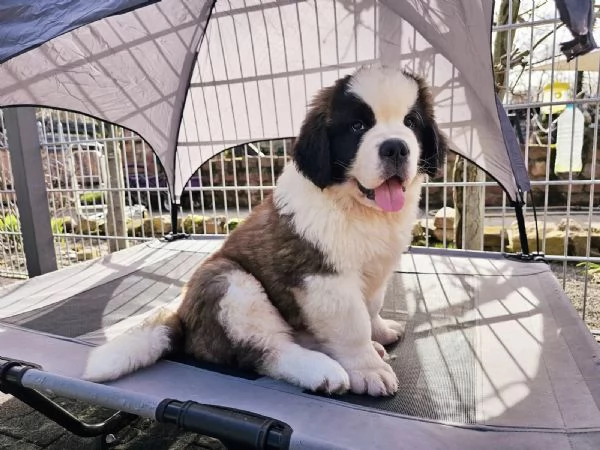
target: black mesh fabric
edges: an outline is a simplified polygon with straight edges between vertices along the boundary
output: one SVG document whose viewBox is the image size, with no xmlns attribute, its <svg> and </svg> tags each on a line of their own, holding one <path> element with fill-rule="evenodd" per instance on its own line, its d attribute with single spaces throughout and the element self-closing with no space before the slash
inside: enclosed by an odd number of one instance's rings
<svg viewBox="0 0 600 450">
<path fill-rule="evenodd" d="M 178 252 L 156 263 L 147 265 L 125 276 L 100 284 L 56 303 L 3 319 L 4 322 L 35 330 L 72 338 L 110 326 L 126 318 L 143 313 L 159 305 L 168 303 L 178 296 L 191 271 L 206 257 L 207 253 Z"/>
<path fill-rule="evenodd" d="M 458 300 L 445 294 L 444 287 L 448 280 L 441 280 L 436 274 L 398 273 L 393 276 L 388 289 L 384 309 L 384 316 L 406 322 L 408 308 L 407 300 L 417 305 L 407 324 L 404 340 L 387 350 L 393 358 L 390 362 L 400 380 L 400 389 L 393 398 L 378 398 L 349 394 L 334 397 L 340 401 L 401 414 L 460 423 L 474 423 L 476 419 L 476 390 L 477 345 L 472 321 L 461 322 L 457 318 L 474 309 L 474 297 L 476 277 L 463 275 L 451 276 L 449 282 L 461 284 L 448 290 L 454 293 L 461 292 L 463 297 Z M 122 277 L 99 285 L 54 304 L 4 319 L 5 322 L 66 337 L 76 337 L 113 324 L 130 316 L 142 313 L 179 295 L 181 288 L 193 270 L 207 254 L 190 252 L 181 252 Z M 172 360 L 228 375 L 257 380 L 258 375 L 207 364 L 179 355 L 172 355 Z M 434 294 L 428 292 L 425 299 L 423 290 L 435 285 Z"/>
<path fill-rule="evenodd" d="M 462 323 L 454 319 L 474 308 L 474 295 L 470 283 L 474 277 L 460 276 L 467 300 L 452 303 L 442 295 L 436 298 L 428 296 L 426 302 L 422 293 L 423 283 L 432 283 L 436 275 L 406 274 L 396 273 L 388 288 L 383 316 L 406 322 L 407 297 L 416 303 L 416 311 L 406 323 L 406 332 L 402 341 L 387 350 L 392 358 L 390 362 L 399 379 L 400 387 L 395 397 L 379 398 L 362 395 L 347 394 L 334 397 L 339 401 L 406 415 L 465 424 L 476 422 L 476 393 L 477 343 L 472 321 Z"/>
</svg>

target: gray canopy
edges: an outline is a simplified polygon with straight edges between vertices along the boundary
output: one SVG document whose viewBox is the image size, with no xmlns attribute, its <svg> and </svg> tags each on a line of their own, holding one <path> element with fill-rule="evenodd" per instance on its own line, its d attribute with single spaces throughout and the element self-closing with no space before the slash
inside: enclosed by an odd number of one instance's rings
<svg viewBox="0 0 600 450">
<path fill-rule="evenodd" d="M 476 163 L 501 184 L 512 200 L 517 200 L 519 190 L 530 190 L 527 175 L 514 135 L 494 92 L 490 47 L 493 0 L 300 1 L 284 0 L 271 2 L 178 0 L 147 1 L 115 0 L 98 2 L 16 0 L 0 6 L 0 106 L 41 105 L 80 112 L 126 127 L 140 134 L 154 150 L 166 172 L 175 203 L 191 175 L 214 154 L 241 143 L 296 136 L 311 97 L 321 87 L 362 65 L 378 62 L 399 65 L 423 76 L 433 86 L 436 114 L 455 151 Z"/>
</svg>

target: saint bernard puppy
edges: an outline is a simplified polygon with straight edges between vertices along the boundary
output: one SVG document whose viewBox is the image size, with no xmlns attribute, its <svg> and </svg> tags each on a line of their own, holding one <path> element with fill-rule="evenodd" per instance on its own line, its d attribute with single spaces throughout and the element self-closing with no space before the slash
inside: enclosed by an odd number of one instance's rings
<svg viewBox="0 0 600 450">
<path fill-rule="evenodd" d="M 351 392 L 376 396 L 393 395 L 398 389 L 398 379 L 384 357 L 383 346 L 397 341 L 403 334 L 403 325 L 380 317 L 386 286 L 401 255 L 410 243 L 424 176 L 435 174 L 448 146 L 435 121 L 430 92 L 422 79 L 396 68 L 375 66 L 362 68 L 319 92 L 311 105 L 293 149 L 293 161 L 284 170 L 271 197 L 267 198 L 225 241 L 220 250 L 204 261 L 189 280 L 178 311 L 158 313 L 143 325 L 92 351 L 84 378 L 95 381 L 111 380 L 153 363 L 172 350 L 182 351 L 200 360 L 247 369 L 315 391 L 331 393 Z"/>
</svg>

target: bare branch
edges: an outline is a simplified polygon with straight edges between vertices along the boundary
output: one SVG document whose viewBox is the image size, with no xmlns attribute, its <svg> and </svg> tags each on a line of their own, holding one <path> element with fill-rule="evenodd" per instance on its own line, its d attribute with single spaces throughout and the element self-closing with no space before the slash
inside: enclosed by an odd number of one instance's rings
<svg viewBox="0 0 600 450">
<path fill-rule="evenodd" d="M 527 20 L 522 17 L 528 14 L 532 14 L 534 10 L 535 10 L 539 9 L 547 4 L 551 0 L 545 0 L 545 1 L 538 3 L 534 3 L 534 7 L 519 14 L 519 15 L 518 19 L 519 23 L 529 22 L 532 20 Z"/>
<path fill-rule="evenodd" d="M 502 64 L 502 57 L 506 57 L 512 50 L 515 38 L 515 34 L 514 30 L 504 30 L 497 33 L 494 43 L 493 56 L 493 60 L 495 71 L 495 80 L 497 93 L 502 100 L 506 87 L 506 61 Z M 519 15 L 520 4 L 520 0 L 502 0 L 496 22 L 499 25 L 505 25 L 511 23 L 515 23 Z"/>
</svg>

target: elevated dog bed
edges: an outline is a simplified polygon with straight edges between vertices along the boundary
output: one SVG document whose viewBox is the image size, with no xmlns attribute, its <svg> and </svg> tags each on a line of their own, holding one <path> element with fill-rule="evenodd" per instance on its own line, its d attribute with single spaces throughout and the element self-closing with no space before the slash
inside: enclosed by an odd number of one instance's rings
<svg viewBox="0 0 600 450">
<path fill-rule="evenodd" d="M 516 261 L 497 254 L 412 248 L 404 257 L 390 285 L 384 309 L 386 316 L 409 321 L 405 338 L 390 350 L 401 387 L 396 397 L 385 399 L 353 395 L 319 396 L 252 373 L 238 373 L 181 358 L 165 361 L 104 386 L 79 380 L 91 347 L 137 323 L 158 307 L 177 301 L 180 287 L 187 280 L 193 267 L 221 244 L 218 238 L 169 242 L 153 242 L 5 288 L 0 301 L 0 355 L 39 365 L 41 369 L 28 369 L 18 382 L 26 387 L 65 396 L 164 421 L 177 417 L 178 412 L 164 418 L 166 398 L 231 408 L 277 419 L 271 426 L 272 440 L 280 439 L 285 449 L 285 430 L 291 432 L 290 448 L 357 449 L 397 448 L 450 449 L 510 448 L 583 449 L 600 448 L 600 382 L 597 345 L 575 312 L 545 263 Z M 257 438 L 242 413 L 226 421 L 214 413 L 208 421 L 200 409 L 198 424 L 191 416 L 180 424 L 226 439 Z M 263 418 L 256 419 L 256 428 L 266 424 Z M 181 403 L 169 405 L 175 411 Z"/>
<path fill-rule="evenodd" d="M 411 249 L 389 286 L 385 314 L 409 321 L 405 339 L 390 351 L 401 385 L 398 395 L 385 400 L 349 395 L 329 397 L 308 393 L 274 380 L 202 364 L 177 356 L 112 383 L 96 384 L 80 380 L 90 348 L 138 323 L 157 307 L 177 301 L 181 287 L 197 264 L 221 243 L 213 239 L 152 242 L 5 288 L 0 297 L 0 389 L 21 399 L 75 433 L 86 436 L 102 436 L 119 428 L 133 416 L 147 417 L 220 438 L 232 448 L 359 449 L 600 448 L 600 374 L 596 344 L 547 267 L 529 254 L 522 209 L 530 185 L 525 164 L 505 112 L 495 94 L 490 47 L 494 0 L 297 1 L 247 2 L 114 0 L 98 2 L 71 1 L 67 8 L 55 2 L 16 0 L 0 7 L 0 106 L 6 109 L 9 145 L 13 154 L 26 151 L 18 137 L 35 135 L 34 113 L 19 115 L 9 109 L 40 105 L 79 112 L 135 131 L 153 148 L 167 175 L 175 226 L 180 194 L 189 178 L 203 162 L 225 149 L 248 142 L 296 136 L 313 93 L 360 66 L 373 63 L 397 64 L 424 77 L 432 87 L 437 119 L 453 150 L 477 164 L 500 184 L 515 209 L 524 255 L 511 258 L 496 254 Z M 120 410 L 103 424 L 84 424 L 42 395 L 44 391 Z"/>
</svg>

